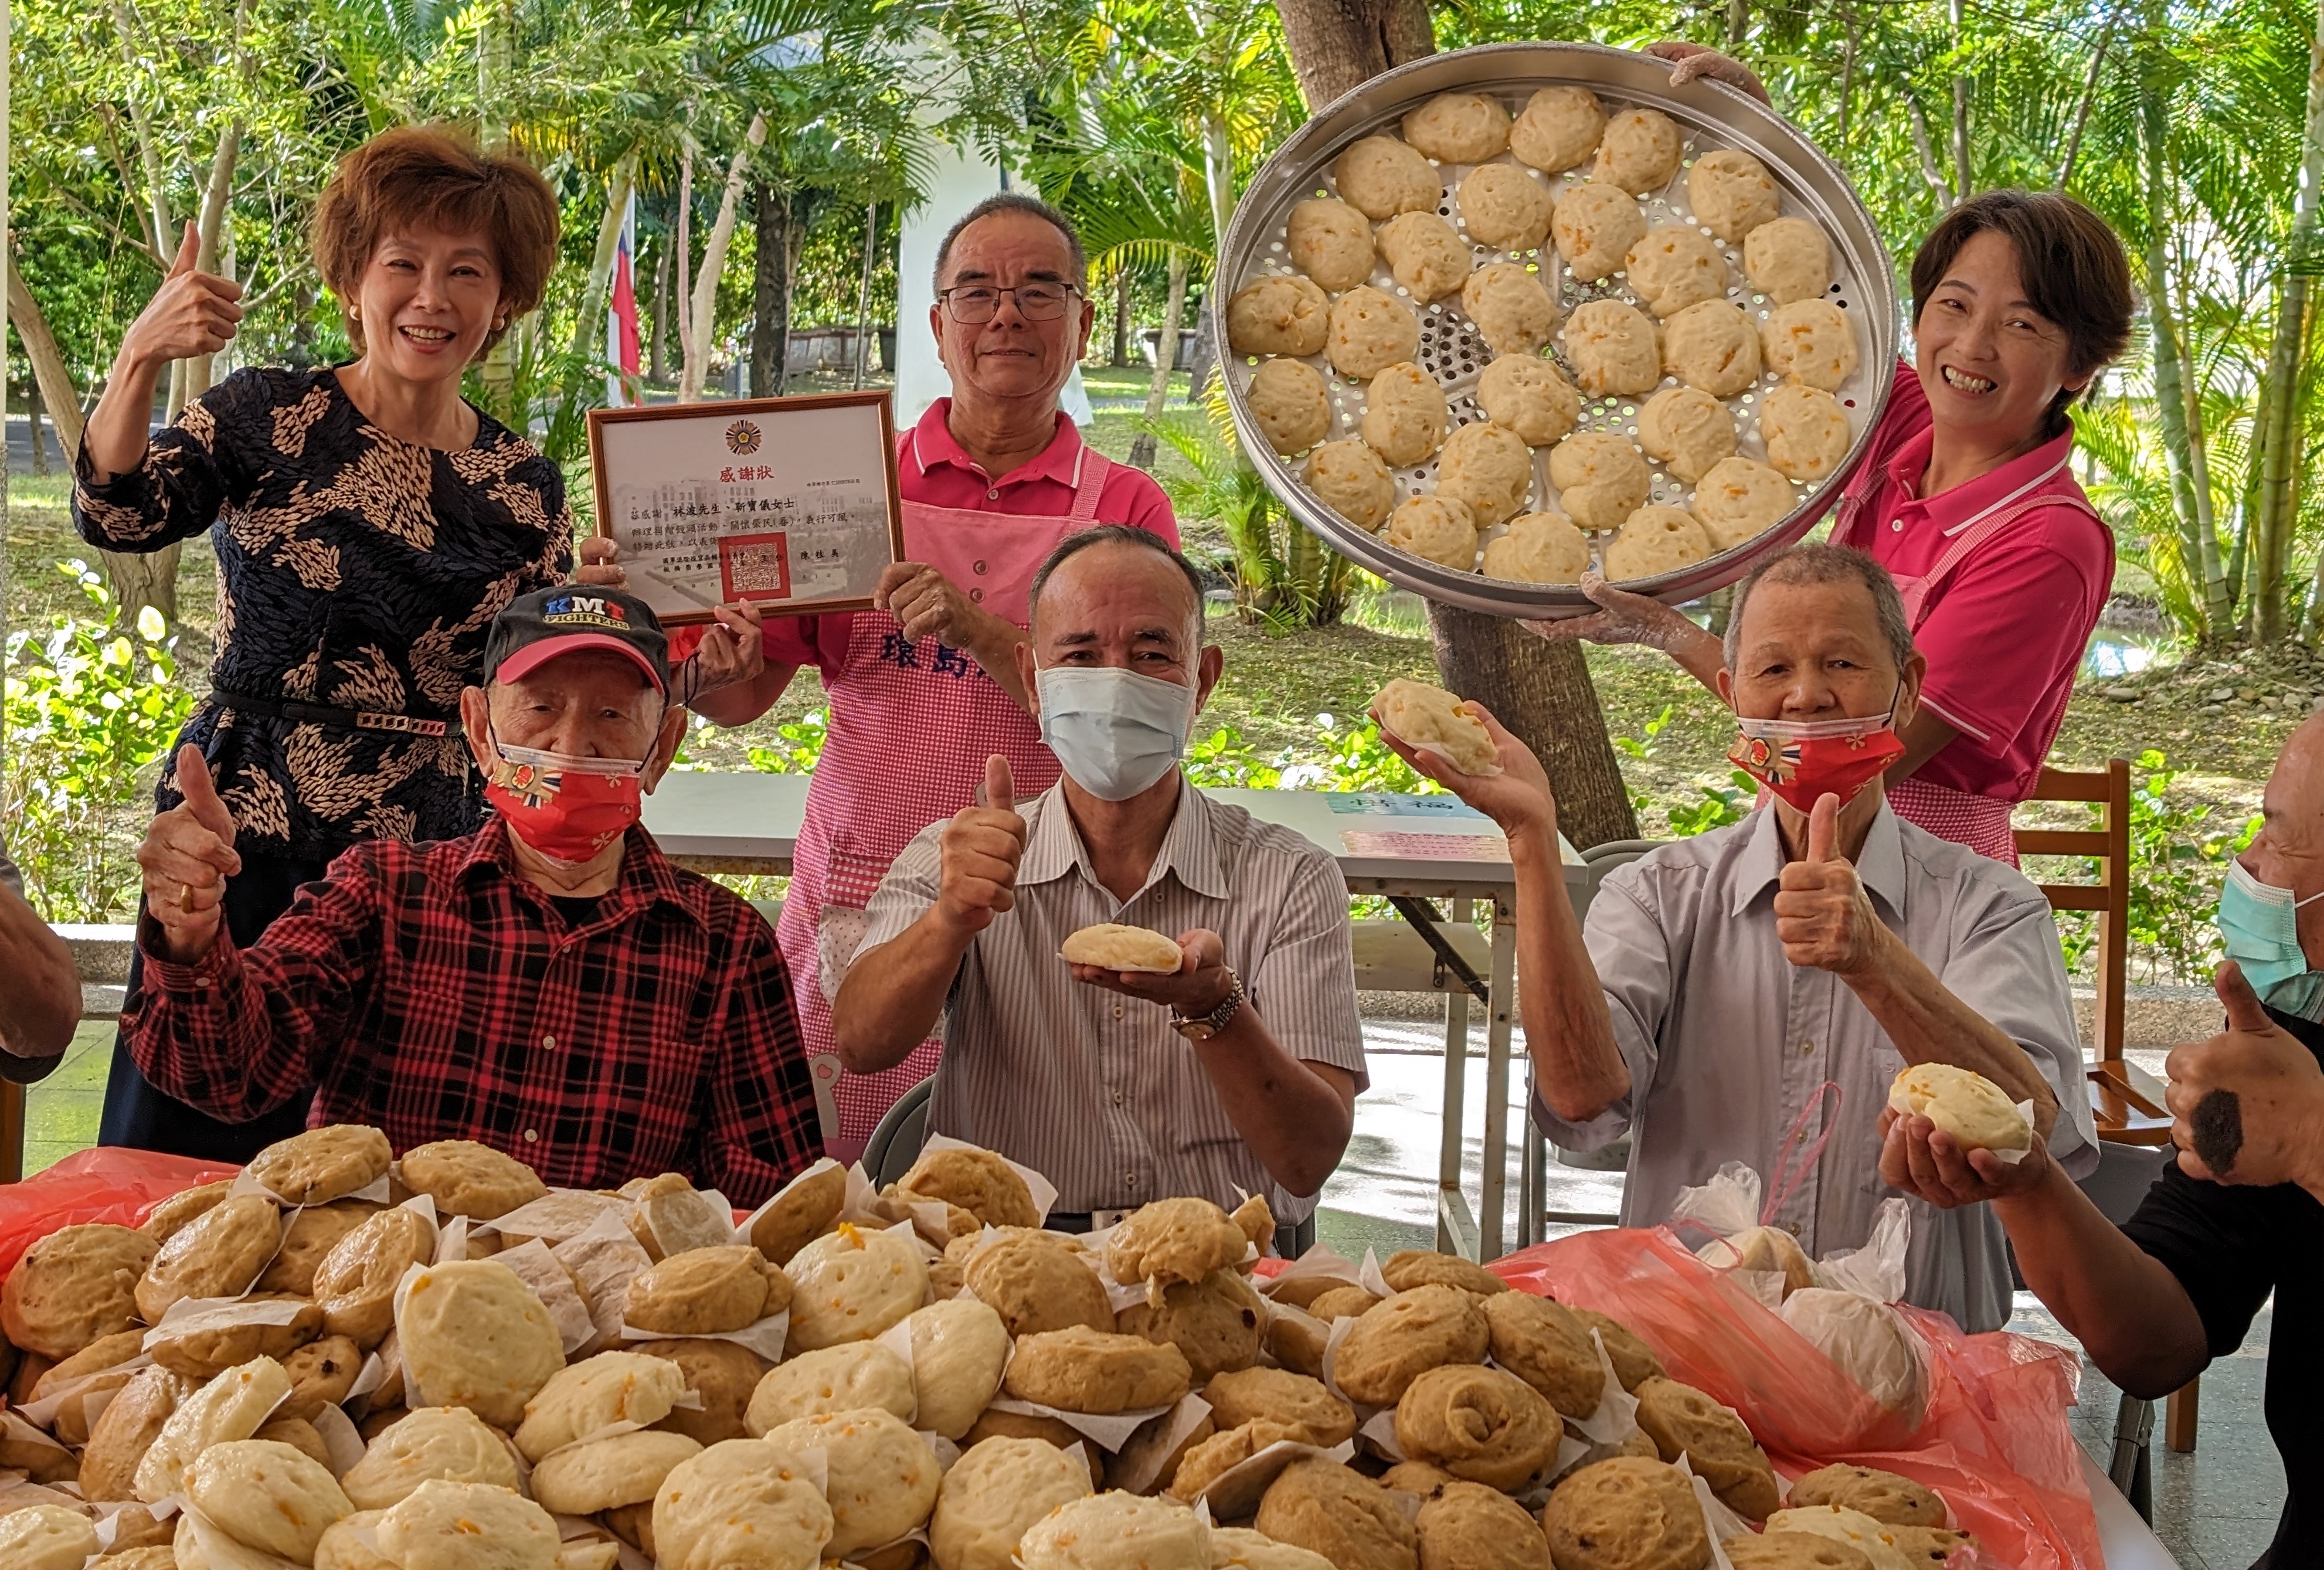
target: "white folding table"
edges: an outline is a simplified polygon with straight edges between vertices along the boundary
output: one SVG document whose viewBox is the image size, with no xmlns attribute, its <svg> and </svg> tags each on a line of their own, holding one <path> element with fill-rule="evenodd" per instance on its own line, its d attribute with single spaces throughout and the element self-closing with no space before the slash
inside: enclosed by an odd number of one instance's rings
<svg viewBox="0 0 2324 1570">
<path fill-rule="evenodd" d="M 1473 902 L 1489 901 L 1493 912 L 1489 974 L 1482 978 L 1488 1018 L 1481 1191 L 1473 1208 L 1462 1185 L 1466 1044 L 1464 994 L 1451 994 L 1442 1113 L 1437 1245 L 1471 1259 L 1490 1260 L 1504 1251 L 1512 1025 L 1515 1006 L 1514 888 L 1511 867 L 1492 823 L 1449 797 L 1221 789 L 1207 794 L 1298 833 L 1333 855 L 1351 893 L 1386 896 L 1428 937 L 1435 914 L 1425 901 L 1444 899 L 1459 921 Z M 645 824 L 671 859 L 696 871 L 788 876 L 804 810 L 807 776 L 687 770 L 669 774 L 645 803 Z M 1546 1148 L 1527 1122 L 1521 1165 L 1518 1246 L 1539 1240 Z M 1570 845 L 1562 845 L 1568 887 L 1579 904 L 1586 899 L 1587 873 Z M 1468 969 L 1449 943 L 1430 937 L 1456 976 Z"/>
</svg>

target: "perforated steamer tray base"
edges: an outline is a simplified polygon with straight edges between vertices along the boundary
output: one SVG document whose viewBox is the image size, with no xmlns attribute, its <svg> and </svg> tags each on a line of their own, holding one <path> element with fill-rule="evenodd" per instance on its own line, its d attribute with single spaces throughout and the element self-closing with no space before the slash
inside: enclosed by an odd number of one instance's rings
<svg viewBox="0 0 2324 1570">
<path fill-rule="evenodd" d="M 1234 293 L 1268 273 L 1294 272 L 1283 236 L 1292 206 L 1310 197 L 1336 195 L 1330 166 L 1346 146 L 1374 133 L 1399 136 L 1402 115 L 1443 91 L 1471 91 L 1494 97 L 1515 116 L 1538 88 L 1566 84 L 1591 88 L 1610 112 L 1633 106 L 1658 109 L 1676 122 L 1686 142 L 1679 172 L 1666 187 L 1640 198 L 1649 225 L 1689 221 L 1685 171 L 1702 153 L 1733 146 L 1757 156 L 1780 186 L 1784 216 L 1810 218 L 1831 246 L 1834 284 L 1826 297 L 1858 327 L 1858 368 L 1837 392 L 1855 438 L 1843 463 L 1821 483 L 1794 485 L 1794 511 L 1758 537 L 1679 570 L 1621 585 L 1676 605 L 1740 578 L 1757 560 L 1798 540 L 1830 507 L 1863 460 L 1893 384 L 1897 350 L 1897 312 L 1891 263 L 1872 220 L 1844 176 L 1803 134 L 1753 98 L 1712 81 L 1671 87 L 1667 61 L 1586 44 L 1524 43 L 1483 46 L 1418 60 L 1374 78 L 1332 106 L 1293 135 L 1251 180 L 1234 216 L 1209 304 L 1215 342 L 1227 343 L 1225 308 Z M 1305 455 L 1277 456 L 1251 416 L 1246 392 L 1260 356 L 1228 356 L 1222 365 L 1229 405 L 1244 448 L 1295 518 L 1368 569 L 1427 597 L 1484 613 L 1539 619 L 1585 614 L 1596 608 L 1577 586 L 1516 582 L 1445 568 L 1400 551 L 1325 505 L 1298 477 Z M 1444 388 L 1452 428 L 1485 419 L 1473 399 L 1479 375 L 1491 357 L 1453 294 L 1432 304 L 1416 303 L 1381 261 L 1370 282 L 1414 309 L 1421 323 L 1418 364 Z M 1560 306 L 1561 328 L 1576 305 L 1607 296 L 1645 307 L 1620 272 L 1591 284 L 1574 281 L 1547 239 L 1537 251 L 1509 253 L 1471 244 L 1477 266 L 1505 260 L 1536 269 Z M 1365 383 L 1339 375 L 1322 355 L 1307 361 L 1324 378 L 1334 423 L 1325 440 L 1354 438 L 1365 409 Z M 1584 399 L 1576 430 L 1618 431 L 1635 440 L 1641 397 Z M 1757 418 L 1759 401 L 1782 380 L 1768 374 L 1726 404 L 1737 420 L 1738 453 L 1765 462 Z M 1730 269 L 1729 299 L 1757 326 L 1772 308 L 1744 276 L 1740 245 L 1720 242 Z M 1685 506 L 1692 486 L 1649 458 L 1653 503 Z M 1435 460 L 1395 470 L 1397 500 L 1434 489 Z M 1547 482 L 1547 448 L 1537 448 L 1526 512 L 1554 508 L 1557 491 Z M 1445 187 L 1437 211 L 1467 240 L 1452 193 L 1472 165 L 1439 165 Z M 1572 171 L 1536 177 L 1557 197 L 1588 179 L 1589 161 Z M 1569 379 L 1561 335 L 1548 349 Z M 1591 535 L 1593 566 L 1612 535 Z M 1499 524 L 1480 535 L 1480 545 L 1505 531 Z"/>
</svg>

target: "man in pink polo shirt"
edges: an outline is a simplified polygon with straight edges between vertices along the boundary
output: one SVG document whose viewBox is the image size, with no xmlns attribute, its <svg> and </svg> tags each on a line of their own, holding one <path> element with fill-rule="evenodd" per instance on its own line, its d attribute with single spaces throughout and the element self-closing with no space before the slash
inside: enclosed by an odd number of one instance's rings
<svg viewBox="0 0 2324 1570">
<path fill-rule="evenodd" d="M 939 245 L 929 323 L 954 387 L 899 441 L 899 466 L 907 559 L 882 574 L 872 612 L 766 621 L 762 674 L 698 699 L 696 708 L 724 725 L 743 725 L 769 710 L 803 664 L 816 666 L 831 701 L 826 742 L 814 776 L 779 928 L 829 1150 L 853 1159 L 893 1100 L 934 1070 L 939 1044 L 932 1039 L 880 1074 L 842 1076 L 831 1033 L 830 999 L 865 929 L 864 908 L 895 857 L 919 830 L 964 808 L 990 754 L 1006 756 L 1020 790 L 1029 795 L 1056 782 L 1060 770 L 1028 712 L 1015 650 L 1028 640 L 1028 593 L 1035 568 L 1065 536 L 1096 522 L 1145 527 L 1175 547 L 1178 535 L 1167 497 L 1152 477 L 1090 448 L 1059 405 L 1059 393 L 1085 349 L 1094 319 L 1081 241 L 1062 214 L 1027 196 L 1003 193 L 977 205 Z"/>
</svg>

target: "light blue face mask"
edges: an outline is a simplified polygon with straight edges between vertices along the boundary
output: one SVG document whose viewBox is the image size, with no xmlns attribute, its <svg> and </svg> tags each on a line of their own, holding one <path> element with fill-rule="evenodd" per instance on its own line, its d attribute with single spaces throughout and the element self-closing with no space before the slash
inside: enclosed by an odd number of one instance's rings
<svg viewBox="0 0 2324 1570">
<path fill-rule="evenodd" d="M 2300 900 L 2292 890 L 2262 882 L 2238 862 L 2231 862 L 2219 904 L 2218 922 L 2227 957 L 2235 959 L 2262 1001 L 2277 1011 L 2312 1021 L 2324 1018 L 2324 973 L 2310 967 L 2297 935 L 2297 909 L 2324 897 L 2324 891 Z"/>
<path fill-rule="evenodd" d="M 1108 801 L 1127 800 L 1154 785 L 1182 759 L 1195 710 L 1194 688 L 1112 667 L 1054 667 L 1039 671 L 1037 683 L 1042 738 L 1056 755 L 1065 772 L 1091 795 Z"/>
</svg>

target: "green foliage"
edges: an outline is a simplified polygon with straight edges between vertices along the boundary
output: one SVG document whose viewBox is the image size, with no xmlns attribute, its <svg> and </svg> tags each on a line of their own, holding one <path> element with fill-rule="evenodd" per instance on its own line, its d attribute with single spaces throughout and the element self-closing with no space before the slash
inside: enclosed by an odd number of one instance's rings
<svg viewBox="0 0 2324 1570">
<path fill-rule="evenodd" d="M 1353 563 L 1328 549 L 1313 532 L 1295 522 L 1235 440 L 1223 394 L 1214 390 L 1199 415 L 1190 412 L 1137 421 L 1139 427 L 1170 447 L 1196 472 L 1195 484 L 1177 486 L 1172 500 L 1182 516 L 1217 522 L 1227 539 L 1231 553 L 1222 566 L 1232 579 L 1239 614 L 1277 633 L 1336 623 L 1345 615 L 1360 577 Z"/>
<path fill-rule="evenodd" d="M 1689 837 L 1740 822 L 1755 808 L 1759 783 L 1739 769 L 1730 771 L 1729 785 L 1702 785 L 1699 800 L 1693 803 L 1676 802 L 1668 808 L 1667 820 L 1674 837 Z"/>
<path fill-rule="evenodd" d="M 2138 755 L 2131 796 L 2128 931 L 2135 965 L 2143 966 L 2145 980 L 2204 984 L 2222 957 L 2215 914 L 2229 862 L 2249 845 L 2262 821 L 2255 816 L 2236 827 L 2213 824 L 2214 806 L 2174 803 L 2169 794 L 2184 771 L 2171 768 L 2163 752 L 2149 748 Z M 2095 962 L 2098 927 L 2095 912 L 2061 912 L 2057 920 L 2068 966 L 2078 971 Z M 2102 821 L 2102 807 L 2094 803 L 2088 808 L 2093 827 Z M 2083 859 L 2075 864 L 2094 879 L 2098 864 Z"/>
<path fill-rule="evenodd" d="M 92 922 L 118 919 L 134 907 L 140 876 L 134 861 L 106 830 L 126 807 L 152 788 L 147 771 L 163 756 L 194 707 L 194 699 L 175 683 L 174 635 L 150 605 L 125 631 L 113 628 L 110 598 L 99 575 L 76 560 L 57 565 L 88 601 L 85 616 L 57 615 L 45 633 L 26 629 L 8 638 L 5 690 L 5 770 L 0 776 L 0 830 L 25 877 L 27 898 L 50 921 Z"/>
</svg>

